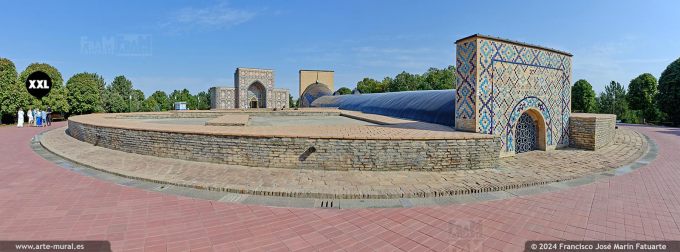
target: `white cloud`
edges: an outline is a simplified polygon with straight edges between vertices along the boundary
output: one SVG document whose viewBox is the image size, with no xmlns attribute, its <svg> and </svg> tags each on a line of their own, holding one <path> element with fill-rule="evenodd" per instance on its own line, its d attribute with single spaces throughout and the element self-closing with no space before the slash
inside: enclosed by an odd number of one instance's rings
<svg viewBox="0 0 680 252">
<path fill-rule="evenodd" d="M 170 20 L 163 24 L 162 27 L 168 28 L 175 32 L 184 30 L 201 29 L 212 30 L 229 28 L 249 21 L 257 15 L 256 11 L 245 10 L 232 7 L 224 2 L 222 2 L 217 4 L 200 8 L 189 7 L 181 9 L 171 15 Z"/>
</svg>

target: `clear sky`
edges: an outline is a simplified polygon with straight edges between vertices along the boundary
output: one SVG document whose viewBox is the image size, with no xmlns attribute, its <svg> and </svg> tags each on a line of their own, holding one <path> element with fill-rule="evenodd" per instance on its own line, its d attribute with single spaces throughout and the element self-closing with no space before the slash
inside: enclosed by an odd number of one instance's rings
<svg viewBox="0 0 680 252">
<path fill-rule="evenodd" d="M 149 95 L 154 91 L 187 88 L 194 93 L 216 86 L 233 86 L 233 74 L 236 67 L 270 68 L 275 70 L 277 87 L 288 88 L 295 97 L 298 93 L 298 69 L 335 69 L 336 87 L 345 86 L 352 88 L 364 76 L 380 80 L 386 76 L 393 76 L 404 70 L 413 73 L 421 73 L 430 67 L 445 67 L 455 62 L 455 40 L 476 33 L 491 35 L 564 50 L 573 53 L 573 81 L 583 78 L 591 82 L 598 94 L 611 79 L 627 85 L 631 79 L 642 73 L 649 72 L 658 78 L 667 65 L 680 57 L 680 1 L 591 1 L 483 1 L 421 1 L 373 0 L 313 1 L 75 1 L 13 1 L 1 0 L 0 8 L 0 56 L 13 60 L 20 72 L 31 62 L 46 62 L 58 68 L 66 80 L 75 73 L 86 71 L 100 73 L 109 83 L 116 75 L 124 75 L 132 80 L 134 85 Z"/>
</svg>

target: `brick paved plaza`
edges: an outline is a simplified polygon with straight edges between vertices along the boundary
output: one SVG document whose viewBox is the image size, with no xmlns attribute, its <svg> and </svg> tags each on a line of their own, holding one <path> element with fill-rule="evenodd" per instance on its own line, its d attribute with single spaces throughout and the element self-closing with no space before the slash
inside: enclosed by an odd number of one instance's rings
<svg viewBox="0 0 680 252">
<path fill-rule="evenodd" d="M 623 128 L 645 134 L 658 145 L 658 157 L 646 166 L 624 175 L 604 178 L 589 184 L 554 192 L 486 202 L 430 207 L 384 209 L 347 209 L 343 210 L 283 208 L 219 202 L 174 196 L 122 186 L 71 172 L 41 158 L 29 146 L 30 139 L 39 132 L 52 129 L 0 127 L 1 150 L 0 187 L 0 236 L 4 239 L 109 239 L 115 251 L 333 251 L 337 250 L 354 251 L 429 251 L 464 251 L 472 249 L 487 251 L 520 251 L 528 239 L 573 239 L 578 240 L 611 239 L 679 240 L 680 236 L 680 162 L 677 151 L 680 147 L 680 130 L 673 128 L 627 126 Z"/>
</svg>

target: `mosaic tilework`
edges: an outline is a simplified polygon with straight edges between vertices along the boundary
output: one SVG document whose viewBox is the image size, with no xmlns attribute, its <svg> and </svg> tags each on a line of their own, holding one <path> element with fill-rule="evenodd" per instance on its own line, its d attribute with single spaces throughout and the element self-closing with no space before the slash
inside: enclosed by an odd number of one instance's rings
<svg viewBox="0 0 680 252">
<path fill-rule="evenodd" d="M 254 83 L 259 82 L 264 87 L 265 97 L 265 106 L 268 108 L 272 108 L 273 101 L 272 96 L 272 90 L 274 87 L 274 71 L 267 69 L 241 68 L 237 68 L 235 74 L 235 87 L 237 91 L 237 108 L 246 108 L 249 106 L 247 96 L 249 87 Z"/>
<path fill-rule="evenodd" d="M 457 92 L 457 100 L 463 100 L 456 104 L 456 121 L 457 125 L 459 114 L 464 115 L 465 109 L 471 107 L 475 109 L 476 119 L 474 129 L 465 129 L 471 131 L 501 136 L 502 146 L 501 156 L 514 155 L 515 150 L 514 137 L 517 121 L 523 113 L 530 109 L 535 109 L 544 117 L 546 133 L 544 141 L 547 150 L 568 145 L 568 122 L 570 113 L 571 95 L 570 89 L 571 77 L 571 60 L 570 56 L 551 51 L 485 37 L 476 37 L 472 40 L 458 42 L 457 67 L 466 67 L 458 70 L 458 88 L 468 88 L 466 84 L 477 88 L 469 88 L 476 91 L 475 95 L 471 97 L 465 95 L 467 91 Z M 468 59 L 471 51 L 475 51 L 477 55 L 477 61 L 465 61 L 460 59 Z M 476 75 L 477 83 L 465 81 L 467 77 Z M 472 62 L 473 67 L 460 62 Z M 470 101 L 475 105 L 467 105 Z M 470 48 L 471 44 L 477 48 Z"/>
<path fill-rule="evenodd" d="M 477 48 L 475 39 L 470 41 L 457 44 L 456 65 L 457 76 L 456 81 L 456 89 L 455 122 L 456 129 L 467 131 L 475 131 L 476 125 L 476 95 L 477 81 L 476 83 Z"/>
<path fill-rule="evenodd" d="M 223 109 L 248 108 L 248 89 L 255 83 L 261 84 L 264 89 L 265 100 L 264 103 L 266 108 L 285 108 L 289 107 L 289 93 L 288 89 L 280 89 L 274 88 L 274 71 L 267 69 L 245 68 L 237 68 L 234 74 L 234 87 L 213 87 L 210 89 L 211 99 L 211 109 Z"/>
</svg>

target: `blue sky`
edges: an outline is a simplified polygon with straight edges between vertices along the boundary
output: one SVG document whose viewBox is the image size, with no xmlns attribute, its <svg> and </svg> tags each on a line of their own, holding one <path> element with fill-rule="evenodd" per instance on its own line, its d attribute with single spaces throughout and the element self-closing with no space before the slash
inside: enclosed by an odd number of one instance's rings
<svg viewBox="0 0 680 252">
<path fill-rule="evenodd" d="M 66 80 L 73 74 L 86 71 L 100 73 L 109 83 L 116 75 L 125 75 L 147 95 L 156 90 L 170 91 L 186 87 L 194 93 L 216 86 L 233 86 L 233 72 L 237 66 L 275 69 L 277 87 L 288 88 L 295 97 L 298 92 L 298 69 L 330 69 L 336 71 L 336 87 L 345 86 L 352 88 L 363 76 L 379 79 L 402 72 L 421 73 L 430 67 L 444 67 L 454 63 L 455 40 L 476 33 L 491 35 L 564 50 L 573 53 L 573 81 L 584 78 L 591 82 L 598 94 L 611 79 L 627 85 L 631 79 L 642 73 L 648 72 L 658 77 L 669 63 L 680 57 L 680 1 L 485 1 L 483 5 L 473 1 L 402 1 L 392 0 L 352 1 L 17 1 L 2 1 L 0 13 L 0 56 L 14 60 L 19 72 L 32 62 L 44 62 L 57 66 Z"/>
</svg>

